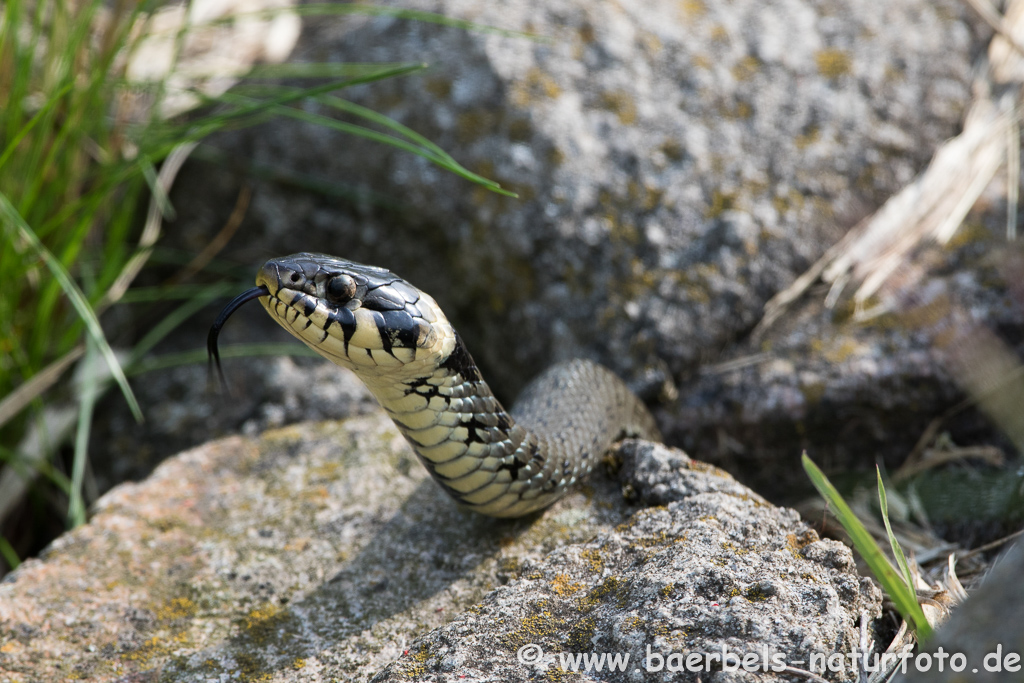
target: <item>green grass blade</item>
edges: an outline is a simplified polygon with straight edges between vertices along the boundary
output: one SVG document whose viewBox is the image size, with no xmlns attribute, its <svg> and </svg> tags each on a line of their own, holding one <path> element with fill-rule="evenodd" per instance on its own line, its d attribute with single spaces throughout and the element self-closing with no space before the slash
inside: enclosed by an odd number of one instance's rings
<svg viewBox="0 0 1024 683">
<path fill-rule="evenodd" d="M 216 131 L 226 128 L 229 124 L 257 116 L 267 116 L 272 107 L 286 105 L 304 99 L 346 88 L 379 80 L 407 75 L 426 68 L 426 64 L 419 63 L 387 67 L 378 72 L 286 93 L 268 101 L 256 101 L 236 109 L 211 115 L 191 125 L 184 133 L 180 127 L 169 128 L 163 141 L 150 153 L 153 158 L 162 158 L 165 154 L 164 150 L 182 142 L 197 141 Z M 200 93 L 196 93 L 206 104 L 215 104 L 223 101 L 224 97 L 207 97 Z"/>
<path fill-rule="evenodd" d="M 43 260 L 63 290 L 84 323 L 89 334 L 106 360 L 110 370 L 118 384 L 136 420 L 142 421 L 142 412 L 121 367 L 107 341 L 97 318 L 86 298 L 63 265 L 41 242 L 4 193 L 0 192 L 0 214 L 6 218 L 4 222 L 17 233 L 8 236 L 12 243 L 20 239 L 27 243 L 39 258 Z"/>
<path fill-rule="evenodd" d="M 916 592 L 910 588 L 882 552 L 879 546 L 828 479 L 806 454 L 802 454 L 802 464 L 815 487 L 835 513 L 837 518 L 850 537 L 855 547 L 868 565 L 872 573 L 892 599 L 899 611 L 907 621 L 914 624 L 918 638 L 922 643 L 932 636 L 932 629 L 917 600 Z"/>
<path fill-rule="evenodd" d="M 516 193 L 504 189 L 496 182 L 485 178 L 466 169 L 446 155 L 440 157 L 432 150 L 406 141 L 400 138 L 357 125 L 344 122 L 293 108 L 281 107 L 274 110 L 278 114 L 362 137 L 380 143 L 389 145 L 417 155 L 463 178 L 484 186 L 501 195 L 518 198 Z"/>
<path fill-rule="evenodd" d="M 899 543 L 892 530 L 889 520 L 887 498 L 880 472 L 880 468 L 876 465 L 877 484 L 881 514 L 894 557 L 908 587 L 914 590 L 914 583 L 912 574 L 910 571 L 908 562 Z"/>
<path fill-rule="evenodd" d="M 420 134 L 389 117 L 366 107 L 361 106 L 333 95 L 319 95 L 316 100 L 341 111 L 360 117 L 394 131 L 435 154 L 439 158 L 444 159 L 453 164 L 457 164 L 454 158 L 447 153 L 442 148 Z"/>
<path fill-rule="evenodd" d="M 69 526 L 73 528 L 84 524 L 86 520 L 85 506 L 82 491 L 86 463 L 88 456 L 88 444 L 94 409 L 99 390 L 98 364 L 95 343 L 92 338 L 86 338 L 86 351 L 83 361 L 82 381 L 78 401 L 78 419 L 74 447 L 71 484 L 67 517 Z"/>
<path fill-rule="evenodd" d="M 132 351 L 131 359 L 128 364 L 130 366 L 141 360 L 143 356 L 168 334 L 215 298 L 223 296 L 229 292 L 236 292 L 239 288 L 232 285 L 230 289 L 225 286 L 210 286 L 204 291 L 189 299 L 164 317 L 137 342 Z"/>
<path fill-rule="evenodd" d="M 315 99 L 334 108 L 365 119 L 394 131 L 407 138 L 416 144 L 432 152 L 439 158 L 445 159 L 454 164 L 456 163 L 454 159 L 440 147 L 420 134 L 389 117 L 366 107 L 361 106 L 338 97 L 330 95 L 321 95 Z"/>
<path fill-rule="evenodd" d="M 399 137 L 313 113 L 288 107 L 274 108 L 273 113 L 282 116 L 286 116 L 395 147 L 417 155 L 465 179 L 483 186 L 501 195 L 518 198 L 516 193 L 501 188 L 500 184 L 468 170 L 437 145 L 418 133 L 387 116 L 335 96 L 321 94 L 310 98 L 334 109 L 365 119 L 397 133 Z M 283 86 L 242 87 L 231 93 L 227 93 L 216 99 L 233 104 L 254 101 L 238 94 L 275 93 L 283 92 L 296 93 L 300 90 Z"/>
<path fill-rule="evenodd" d="M 20 560 L 16 552 L 9 542 L 2 536 L 0 536 L 0 553 L 7 564 L 12 570 L 17 568 L 20 564 Z"/>
<path fill-rule="evenodd" d="M 311 78 L 322 79 L 329 78 L 336 79 L 371 78 L 375 80 L 388 77 L 380 75 L 392 73 L 396 70 L 403 70 L 410 66 L 422 67 L 422 63 L 396 62 L 381 62 L 373 63 L 351 62 L 338 63 L 326 62 L 317 62 L 313 63 L 296 63 L 262 64 L 254 66 L 245 76 L 245 80 L 262 79 L 304 79 Z"/>
<path fill-rule="evenodd" d="M 362 126 L 337 120 L 332 118 L 289 107 L 273 106 L 270 111 L 280 116 L 285 116 L 323 127 L 354 135 L 376 142 L 394 147 L 421 157 L 465 179 L 483 186 L 496 193 L 514 198 L 519 198 L 516 193 L 503 189 L 497 182 L 490 180 L 468 170 L 445 153 L 438 154 L 435 145 L 423 146 L 398 137 Z M 234 99 L 234 95 L 225 95 L 225 99 Z M 397 130 L 400 125 L 394 122 L 393 129 Z"/>
<path fill-rule="evenodd" d="M 54 94 L 47 101 L 33 117 L 21 127 L 17 134 L 13 136 L 11 140 L 0 156 L 0 169 L 4 166 L 22 141 L 43 118 L 48 114 L 50 110 L 60 102 L 68 92 L 74 84 L 68 83 Z"/>
<path fill-rule="evenodd" d="M 71 485 L 70 479 L 62 472 L 58 470 L 50 463 L 46 459 L 36 460 L 29 464 L 16 452 L 0 446 L 0 461 L 9 465 L 24 478 L 29 478 L 29 469 L 34 470 L 48 479 L 53 483 L 66 495 L 70 495 Z"/>
</svg>

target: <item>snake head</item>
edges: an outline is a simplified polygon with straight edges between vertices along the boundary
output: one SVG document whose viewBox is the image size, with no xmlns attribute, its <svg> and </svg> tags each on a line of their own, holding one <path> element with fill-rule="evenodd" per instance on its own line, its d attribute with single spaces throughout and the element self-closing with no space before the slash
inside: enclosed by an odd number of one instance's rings
<svg viewBox="0 0 1024 683">
<path fill-rule="evenodd" d="M 419 298 L 416 290 L 386 269 L 373 266 L 368 266 L 321 254 L 300 253 L 285 257 L 273 259 L 264 264 L 257 278 L 257 284 L 266 285 L 273 294 L 282 289 L 298 292 L 324 300 L 334 306 L 356 310 L 362 306 L 374 311 L 402 310 L 406 303 L 414 303 Z"/>
<path fill-rule="evenodd" d="M 435 301 L 428 295 L 386 269 L 361 264 L 322 254 L 301 253 L 266 261 L 256 278 L 257 285 L 265 287 L 270 294 L 259 299 L 274 319 L 292 334 L 328 359 L 357 371 L 408 365 L 413 371 L 433 354 L 449 354 L 454 332 Z"/>
</svg>

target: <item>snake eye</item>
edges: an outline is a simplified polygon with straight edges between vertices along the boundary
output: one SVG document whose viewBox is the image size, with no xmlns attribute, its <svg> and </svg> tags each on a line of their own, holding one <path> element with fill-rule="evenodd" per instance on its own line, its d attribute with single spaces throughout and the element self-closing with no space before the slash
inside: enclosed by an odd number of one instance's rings
<svg viewBox="0 0 1024 683">
<path fill-rule="evenodd" d="M 331 277 L 331 279 L 326 283 L 325 292 L 328 298 L 334 301 L 341 302 L 345 302 L 351 299 L 355 295 L 356 289 L 356 284 L 352 277 L 345 274 L 338 274 Z"/>
</svg>

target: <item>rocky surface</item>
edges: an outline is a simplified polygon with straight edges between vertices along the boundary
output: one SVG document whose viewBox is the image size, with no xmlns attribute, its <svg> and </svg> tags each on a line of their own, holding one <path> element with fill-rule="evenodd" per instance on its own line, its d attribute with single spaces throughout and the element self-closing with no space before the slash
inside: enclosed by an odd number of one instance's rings
<svg viewBox="0 0 1024 683">
<path fill-rule="evenodd" d="M 762 338 L 732 345 L 719 362 L 705 366 L 680 391 L 679 401 L 667 410 L 665 440 L 686 449 L 708 453 L 708 458 L 759 491 L 797 488 L 804 473 L 787 465 L 803 450 L 835 469 L 856 469 L 879 461 L 898 469 L 932 420 L 943 416 L 940 430 L 960 445 L 991 444 L 1010 454 L 1015 444 L 974 407 L 961 405 L 957 412 L 946 414 L 967 395 L 963 365 L 979 346 L 969 343 L 959 360 L 951 358 L 950 347 L 982 330 L 991 330 L 1024 356 L 1024 301 L 1015 290 L 1023 271 L 1021 258 L 1006 258 L 1003 216 L 991 210 L 976 214 L 949 247 L 931 245 L 919 249 L 904 267 L 919 279 L 899 291 L 900 307 L 861 323 L 844 304 L 830 310 L 823 305 L 827 288 L 816 291 L 797 304 Z"/>
<path fill-rule="evenodd" d="M 264 433 L 256 439 L 230 437 L 167 460 L 144 483 L 120 485 L 101 499 L 91 523 L 59 538 L 40 559 L 29 560 L 0 584 L 0 682 L 45 680 L 146 681 L 264 680 L 365 680 L 381 668 L 383 679 L 480 680 L 533 680 L 544 673 L 516 659 L 519 648 L 532 642 L 550 653 L 620 651 L 639 663 L 649 646 L 664 653 L 780 653 L 792 664 L 813 654 L 848 650 L 858 642 L 860 619 L 879 615 L 880 593 L 856 574 L 850 551 L 838 542 L 819 539 L 792 510 L 773 507 L 723 472 L 691 460 L 682 452 L 643 442 L 628 442 L 620 453 L 622 483 L 601 475 L 545 512 L 522 520 L 498 521 L 462 511 L 432 483 L 387 418 L 376 413 L 339 423 L 304 423 Z M 624 500 L 623 485 L 634 500 L 662 502 L 659 507 L 639 507 Z"/>
<path fill-rule="evenodd" d="M 625 483 L 642 500 L 664 503 L 635 513 L 629 521 L 587 543 L 558 549 L 532 568 L 522 580 L 498 589 L 451 622 L 412 643 L 409 656 L 389 665 L 374 681 L 420 680 L 439 675 L 443 679 L 522 681 L 577 672 L 590 681 L 680 680 L 680 671 L 697 678 L 711 674 L 714 680 L 789 680 L 777 664 L 812 669 L 814 658 L 849 651 L 859 643 L 858 614 L 869 622 L 875 613 L 877 590 L 871 582 L 858 579 L 847 547 L 832 541 L 821 541 L 790 512 L 769 506 L 761 498 L 738 486 L 723 472 L 690 460 L 682 452 L 633 441 L 623 449 Z M 608 663 L 603 673 L 585 672 L 578 655 L 629 655 L 617 671 Z M 737 658 L 715 661 L 707 655 L 725 652 Z M 833 680 L 858 680 L 851 670 Z"/>
</svg>

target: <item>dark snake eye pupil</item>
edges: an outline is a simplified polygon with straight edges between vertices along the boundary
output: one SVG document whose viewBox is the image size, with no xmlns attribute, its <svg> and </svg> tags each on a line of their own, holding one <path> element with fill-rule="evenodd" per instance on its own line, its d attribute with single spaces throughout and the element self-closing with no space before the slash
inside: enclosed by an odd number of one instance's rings
<svg viewBox="0 0 1024 683">
<path fill-rule="evenodd" d="M 328 282 L 326 286 L 326 292 L 327 296 L 335 300 L 350 300 L 355 293 L 356 286 L 354 280 L 349 276 L 344 274 L 340 274 L 332 277 Z"/>
</svg>

